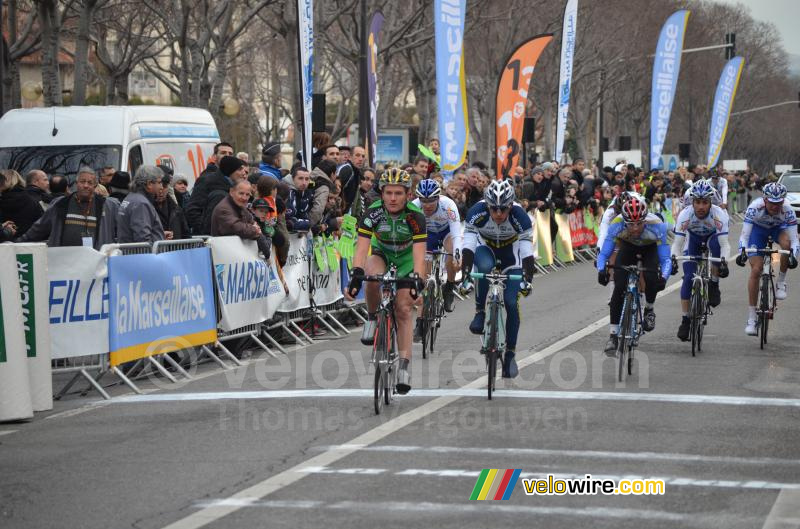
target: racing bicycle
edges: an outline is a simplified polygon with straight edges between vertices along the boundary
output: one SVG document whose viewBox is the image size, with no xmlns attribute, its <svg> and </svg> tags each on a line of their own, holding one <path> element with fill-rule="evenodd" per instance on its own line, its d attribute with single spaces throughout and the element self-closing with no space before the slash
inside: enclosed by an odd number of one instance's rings
<svg viewBox="0 0 800 529">
<path fill-rule="evenodd" d="M 396 387 L 398 364 L 397 344 L 396 337 L 397 330 L 394 303 L 398 286 L 397 269 L 395 265 L 391 265 L 389 269 L 382 275 L 375 275 L 365 276 L 364 281 L 370 282 L 377 282 L 381 284 L 382 297 L 376 316 L 376 330 L 370 364 L 371 362 L 375 367 L 374 386 L 374 408 L 376 414 L 380 414 L 384 405 L 389 405 L 397 392 Z"/>
<path fill-rule="evenodd" d="M 768 237 L 766 247 L 762 249 L 746 249 L 747 255 L 762 255 L 764 262 L 760 280 L 758 300 L 756 313 L 760 339 L 760 348 L 763 349 L 767 341 L 769 321 L 773 319 L 777 306 L 775 294 L 773 263 L 772 255 L 776 254 L 781 255 L 791 255 L 790 251 L 782 249 L 772 249 L 773 242 L 772 238 Z"/>
<path fill-rule="evenodd" d="M 506 281 L 523 281 L 523 275 L 508 275 L 500 273 L 499 269 L 495 268 L 491 273 L 482 273 L 474 272 L 469 275 L 475 280 L 487 279 L 489 286 L 487 301 L 487 315 L 484 326 L 483 341 L 481 352 L 485 357 L 488 375 L 487 391 L 489 400 L 492 400 L 492 395 L 495 389 L 498 361 L 502 371 L 506 345 L 504 303 L 503 295 Z"/>
<path fill-rule="evenodd" d="M 422 319 L 423 323 L 422 334 L 422 350 L 423 358 L 427 358 L 428 354 L 433 352 L 437 335 L 444 313 L 443 284 L 441 278 L 442 258 L 453 255 L 442 250 L 428 251 L 426 257 L 431 263 L 425 290 L 423 292 L 423 308 Z"/>
<path fill-rule="evenodd" d="M 696 352 L 701 352 L 704 327 L 707 323 L 709 315 L 713 314 L 708 301 L 709 297 L 708 292 L 710 277 L 710 263 L 722 263 L 724 259 L 709 256 L 707 246 L 703 243 L 700 248 L 700 256 L 679 256 L 674 259 L 678 261 L 692 261 L 698 263 L 692 281 L 692 292 L 690 300 L 690 313 L 691 323 L 690 332 L 692 347 L 692 356 L 696 356 Z"/>
</svg>

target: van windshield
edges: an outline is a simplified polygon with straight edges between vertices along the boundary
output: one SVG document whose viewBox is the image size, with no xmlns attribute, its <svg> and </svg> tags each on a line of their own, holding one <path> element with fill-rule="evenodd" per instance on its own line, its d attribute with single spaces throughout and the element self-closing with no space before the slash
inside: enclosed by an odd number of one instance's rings
<svg viewBox="0 0 800 529">
<path fill-rule="evenodd" d="M 52 176 L 58 174 L 66 177 L 70 183 L 74 182 L 79 168 L 87 165 L 98 172 L 105 166 L 111 166 L 120 171 L 122 147 L 117 145 L 78 145 L 73 146 L 10 147 L 0 148 L 0 168 L 6 168 L 13 169 L 24 176 L 27 171 L 34 169 L 39 169 Z"/>
</svg>

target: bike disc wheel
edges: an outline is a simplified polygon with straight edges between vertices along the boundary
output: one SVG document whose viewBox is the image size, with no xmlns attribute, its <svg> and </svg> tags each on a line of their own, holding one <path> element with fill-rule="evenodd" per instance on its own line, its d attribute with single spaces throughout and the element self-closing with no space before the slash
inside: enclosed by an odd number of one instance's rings
<svg viewBox="0 0 800 529">
<path fill-rule="evenodd" d="M 633 305 L 633 298 L 631 294 L 626 294 L 620 330 L 618 337 L 618 345 L 617 350 L 619 363 L 618 364 L 618 381 L 622 383 L 624 376 L 624 372 L 626 368 L 626 356 L 628 348 L 628 344 L 632 342 L 631 329 L 632 331 Z"/>
</svg>

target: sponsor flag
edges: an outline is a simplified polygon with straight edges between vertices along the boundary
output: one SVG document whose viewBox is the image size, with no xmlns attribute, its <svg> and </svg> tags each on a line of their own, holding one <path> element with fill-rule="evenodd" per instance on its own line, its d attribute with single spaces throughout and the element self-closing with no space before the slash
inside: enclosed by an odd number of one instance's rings
<svg viewBox="0 0 800 529">
<path fill-rule="evenodd" d="M 314 36 L 313 31 L 313 0 L 297 0 L 297 21 L 299 76 L 301 103 L 301 119 L 296 120 L 301 126 L 303 158 L 305 167 L 311 167 L 312 145 L 312 123 L 313 89 Z"/>
<path fill-rule="evenodd" d="M 735 57 L 726 63 L 718 83 L 713 106 L 709 137 L 707 164 L 709 169 L 714 167 L 718 162 L 726 135 L 731 111 L 745 62 L 743 57 Z"/>
<path fill-rule="evenodd" d="M 470 500 L 509 500 L 521 473 L 521 469 L 483 469 L 471 493 Z"/>
<path fill-rule="evenodd" d="M 519 163 L 526 104 L 528 97 L 528 92 L 536 63 L 545 47 L 552 41 L 553 35 L 547 34 L 534 37 L 520 45 L 511 55 L 505 64 L 499 80 L 496 98 L 496 144 L 497 178 L 507 177 Z"/>
<path fill-rule="evenodd" d="M 436 86 L 437 91 L 438 124 L 441 149 L 441 168 L 445 175 L 445 179 L 449 180 L 451 174 L 464 163 L 467 150 L 469 129 L 463 55 L 464 24 L 466 11 L 466 0 L 434 0 Z"/>
<path fill-rule="evenodd" d="M 661 156 L 666 137 L 679 74 L 684 38 L 690 12 L 686 10 L 679 10 L 668 18 L 661 31 L 657 45 L 653 68 L 651 112 L 650 169 L 661 169 L 663 162 Z"/>
<path fill-rule="evenodd" d="M 557 129 L 556 138 L 556 160 L 561 161 L 567 123 L 572 77 L 574 54 L 576 42 L 577 20 L 578 0 L 568 0 L 565 11 L 563 24 L 558 99 Z"/>
<path fill-rule="evenodd" d="M 370 26 L 368 38 L 367 76 L 368 76 L 370 128 L 368 136 L 366 135 L 368 143 L 367 153 L 370 166 L 373 166 L 376 156 L 376 151 L 378 131 L 377 124 L 377 113 L 379 101 L 377 90 L 377 69 L 379 36 L 384 20 L 383 13 L 377 12 L 373 16 Z"/>
</svg>

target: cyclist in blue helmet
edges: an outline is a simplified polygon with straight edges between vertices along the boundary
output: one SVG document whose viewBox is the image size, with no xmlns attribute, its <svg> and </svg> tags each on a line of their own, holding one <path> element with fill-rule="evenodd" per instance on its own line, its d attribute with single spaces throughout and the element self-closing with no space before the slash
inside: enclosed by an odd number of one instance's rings
<svg viewBox="0 0 800 529">
<path fill-rule="evenodd" d="M 753 253 L 748 256 L 746 249 L 756 249 L 765 248 L 769 236 L 784 249 L 793 251 L 790 256 L 782 255 L 780 267 L 776 283 L 775 300 L 785 300 L 788 294 L 786 282 L 787 269 L 797 267 L 797 258 L 800 253 L 800 244 L 798 240 L 797 219 L 793 209 L 785 200 L 787 189 L 782 183 L 768 183 L 762 190 L 762 197 L 755 199 L 747 208 L 739 242 L 740 255 L 736 259 L 736 264 L 743 267 L 749 258 L 751 270 L 748 286 L 749 302 L 747 323 L 745 329 L 746 335 L 757 336 L 756 319 L 756 305 L 758 297 L 758 286 L 763 267 L 763 256 Z"/>
</svg>

